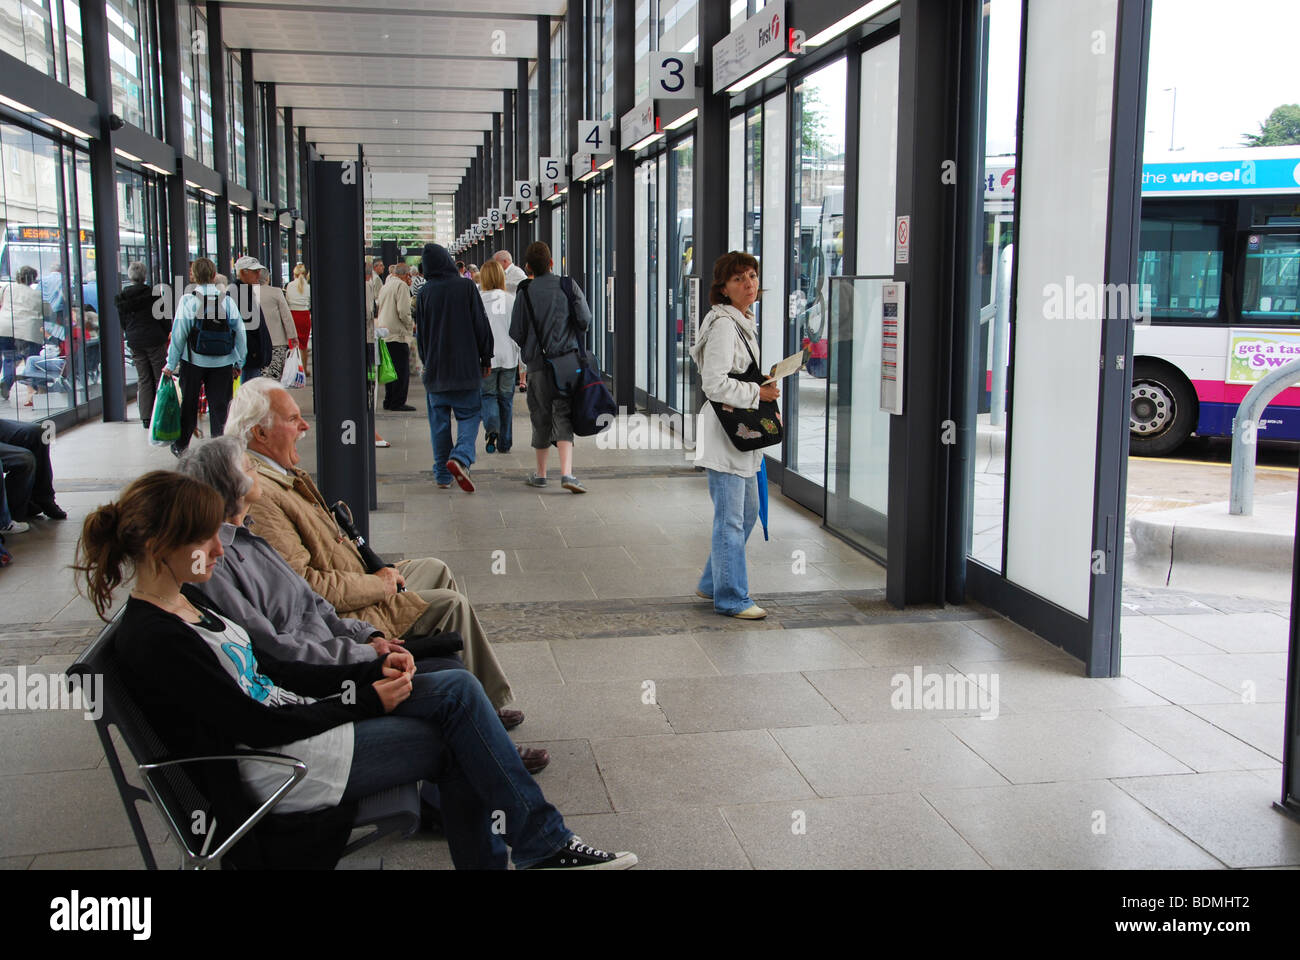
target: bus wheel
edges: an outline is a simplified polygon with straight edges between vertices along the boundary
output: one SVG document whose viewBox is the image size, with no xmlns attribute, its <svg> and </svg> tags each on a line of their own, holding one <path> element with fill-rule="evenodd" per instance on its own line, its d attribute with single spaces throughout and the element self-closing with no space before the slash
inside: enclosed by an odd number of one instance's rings
<svg viewBox="0 0 1300 960">
<path fill-rule="evenodd" d="M 1130 424 L 1130 454 L 1142 456 L 1164 456 L 1174 451 L 1190 436 L 1196 425 L 1197 405 L 1195 393 L 1191 385 L 1181 373 L 1169 365 L 1143 359 L 1136 362 L 1131 393 Z"/>
</svg>

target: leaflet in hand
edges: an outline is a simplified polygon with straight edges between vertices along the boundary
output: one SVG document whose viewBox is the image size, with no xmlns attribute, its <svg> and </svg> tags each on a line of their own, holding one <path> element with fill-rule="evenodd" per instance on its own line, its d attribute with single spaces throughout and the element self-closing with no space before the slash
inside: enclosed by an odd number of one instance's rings
<svg viewBox="0 0 1300 960">
<path fill-rule="evenodd" d="M 804 366 L 809 352 L 805 349 L 784 359 L 773 367 L 769 376 L 764 385 L 772 384 L 799 371 Z"/>
</svg>

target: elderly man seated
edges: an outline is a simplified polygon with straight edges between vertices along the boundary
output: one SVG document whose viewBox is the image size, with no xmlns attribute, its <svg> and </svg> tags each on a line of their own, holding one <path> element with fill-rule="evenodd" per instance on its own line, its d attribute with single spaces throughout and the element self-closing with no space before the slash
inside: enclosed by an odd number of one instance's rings
<svg viewBox="0 0 1300 960">
<path fill-rule="evenodd" d="M 275 381 L 260 377 L 241 387 L 231 405 L 225 432 L 243 439 L 263 481 L 263 495 L 247 512 L 257 531 L 316 592 L 333 606 L 340 616 L 366 621 L 387 638 L 420 637 L 442 631 L 454 631 L 463 638 L 465 667 L 476 676 L 508 729 L 523 721 L 522 712 L 500 709 L 514 698 L 512 689 L 466 596 L 460 592 L 448 566 L 436 558 L 411 559 L 369 574 L 358 550 L 340 528 L 319 489 L 305 471 L 298 469 L 297 443 L 309 428 L 292 396 Z"/>
</svg>

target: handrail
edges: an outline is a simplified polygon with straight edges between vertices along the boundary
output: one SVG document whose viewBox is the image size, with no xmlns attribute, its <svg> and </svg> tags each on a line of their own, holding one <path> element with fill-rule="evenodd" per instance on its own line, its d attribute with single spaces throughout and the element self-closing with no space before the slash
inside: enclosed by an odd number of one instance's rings
<svg viewBox="0 0 1300 960">
<path fill-rule="evenodd" d="M 1279 394 L 1300 379 L 1300 358 L 1271 371 L 1251 387 L 1239 406 L 1233 422 L 1229 513 L 1235 516 L 1249 516 L 1253 514 L 1255 452 L 1259 427 L 1258 420 L 1269 403 Z"/>
</svg>

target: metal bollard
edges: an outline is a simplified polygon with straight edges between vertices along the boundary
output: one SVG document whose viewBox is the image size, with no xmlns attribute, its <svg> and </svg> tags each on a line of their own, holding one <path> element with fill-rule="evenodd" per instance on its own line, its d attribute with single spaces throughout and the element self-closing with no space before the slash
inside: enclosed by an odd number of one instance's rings
<svg viewBox="0 0 1300 960">
<path fill-rule="evenodd" d="M 1230 516 L 1249 516 L 1253 514 L 1253 499 L 1258 421 L 1267 405 L 1280 393 L 1300 379 L 1300 358 L 1271 371 L 1251 388 L 1243 399 L 1234 418 L 1232 440 L 1230 493 Z"/>
</svg>

